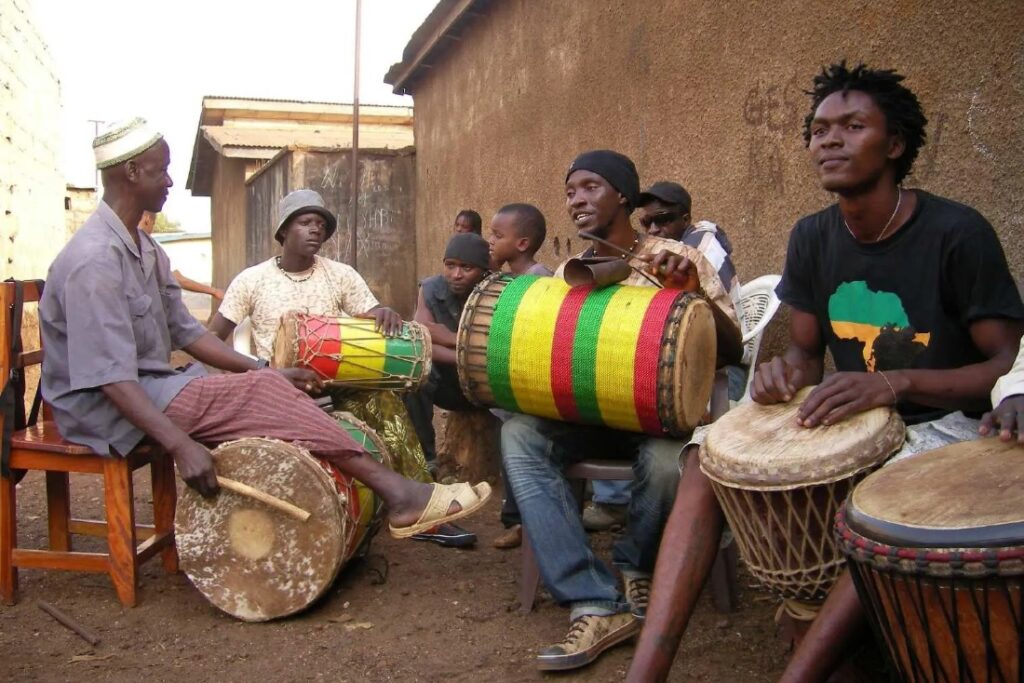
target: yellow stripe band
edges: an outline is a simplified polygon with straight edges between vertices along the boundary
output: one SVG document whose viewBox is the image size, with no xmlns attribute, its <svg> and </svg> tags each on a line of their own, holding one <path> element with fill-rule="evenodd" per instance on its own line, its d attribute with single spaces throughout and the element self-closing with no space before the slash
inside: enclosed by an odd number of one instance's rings
<svg viewBox="0 0 1024 683">
<path fill-rule="evenodd" d="M 511 387 L 517 404 L 523 413 L 557 419 L 561 418 L 551 388 L 551 357 L 556 325 L 561 303 L 570 288 L 563 280 L 551 277 L 540 277 L 527 289 L 518 306 L 512 331 L 508 366 Z"/>
<path fill-rule="evenodd" d="M 643 431 L 637 411 L 634 395 L 634 360 L 642 323 L 651 300 L 658 290 L 650 288 L 621 287 L 612 297 L 607 306 L 598 337 L 596 361 L 596 396 L 603 423 L 612 427 L 634 431 Z"/>
<path fill-rule="evenodd" d="M 336 380 L 346 380 L 378 379 L 383 374 L 386 358 L 387 338 L 376 331 L 374 319 L 338 319 L 342 361 L 338 365 Z"/>
</svg>

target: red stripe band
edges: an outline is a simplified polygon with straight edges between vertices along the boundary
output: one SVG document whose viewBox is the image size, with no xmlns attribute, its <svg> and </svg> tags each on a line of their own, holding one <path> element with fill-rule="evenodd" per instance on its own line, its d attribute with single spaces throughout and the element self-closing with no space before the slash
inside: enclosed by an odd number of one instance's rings
<svg viewBox="0 0 1024 683">
<path fill-rule="evenodd" d="M 552 346 L 551 387 L 556 407 L 565 421 L 580 421 L 580 415 L 574 394 L 573 383 L 573 351 L 575 334 L 580 312 L 587 297 L 593 290 L 592 286 L 573 287 L 566 295 L 560 308 L 555 328 L 555 335 Z"/>
<path fill-rule="evenodd" d="M 658 387 L 659 367 L 662 339 L 666 320 L 670 314 L 680 293 L 678 290 L 663 289 L 656 294 L 648 306 L 641 327 L 634 358 L 634 402 L 641 427 L 646 433 L 655 434 L 664 431 L 658 412 Z"/>
</svg>

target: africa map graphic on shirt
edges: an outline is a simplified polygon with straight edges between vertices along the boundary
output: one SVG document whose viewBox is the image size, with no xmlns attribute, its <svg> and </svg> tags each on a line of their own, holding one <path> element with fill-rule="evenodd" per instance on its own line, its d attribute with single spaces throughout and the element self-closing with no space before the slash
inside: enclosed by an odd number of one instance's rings
<svg viewBox="0 0 1024 683">
<path fill-rule="evenodd" d="M 896 293 L 881 291 L 872 291 L 864 281 L 842 282 L 829 299 L 828 310 L 833 332 L 839 339 L 860 341 L 863 345 L 862 353 L 867 371 L 895 369 L 911 367 L 914 357 L 927 348 L 931 333 L 918 333 L 911 325 L 900 297 Z"/>
</svg>

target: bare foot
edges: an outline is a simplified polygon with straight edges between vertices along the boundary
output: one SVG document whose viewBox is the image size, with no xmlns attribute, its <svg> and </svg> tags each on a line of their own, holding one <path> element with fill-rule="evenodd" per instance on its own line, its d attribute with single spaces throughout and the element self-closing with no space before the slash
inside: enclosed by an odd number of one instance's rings
<svg viewBox="0 0 1024 683">
<path fill-rule="evenodd" d="M 433 492 L 433 485 L 416 482 L 410 491 L 407 499 L 400 503 L 391 506 L 388 515 L 388 520 L 391 525 L 397 528 L 411 526 L 417 522 L 427 505 Z M 448 507 L 448 514 L 454 514 L 462 509 L 461 505 L 455 501 Z"/>
</svg>

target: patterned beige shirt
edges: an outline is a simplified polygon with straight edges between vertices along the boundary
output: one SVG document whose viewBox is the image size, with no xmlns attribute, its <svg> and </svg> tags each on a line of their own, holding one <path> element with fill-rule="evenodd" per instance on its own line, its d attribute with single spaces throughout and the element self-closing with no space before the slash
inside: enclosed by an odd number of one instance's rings
<svg viewBox="0 0 1024 683">
<path fill-rule="evenodd" d="M 242 271 L 229 285 L 219 309 L 220 315 L 237 325 L 247 317 L 251 319 L 254 340 L 258 358 L 272 359 L 273 344 L 281 316 L 288 311 L 296 310 L 314 314 L 348 316 L 362 314 L 380 304 L 364 280 L 353 268 L 346 264 L 316 256 L 312 271 L 286 274 L 278 268 L 274 258 Z"/>
<path fill-rule="evenodd" d="M 695 248 L 677 241 L 648 235 L 641 235 L 637 255 L 654 255 L 664 250 L 675 252 L 688 258 L 696 265 L 699 281 L 709 300 L 725 313 L 729 319 L 739 327 L 735 303 L 730 293 L 723 284 L 714 266 L 702 252 Z M 652 286 L 650 281 L 634 270 L 622 284 L 637 286 Z M 563 277 L 565 261 L 555 271 L 555 277 Z M 589 249 L 576 255 L 576 257 L 591 256 L 593 250 Z M 632 265 L 640 265 L 635 260 Z"/>
</svg>

